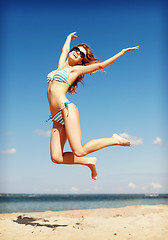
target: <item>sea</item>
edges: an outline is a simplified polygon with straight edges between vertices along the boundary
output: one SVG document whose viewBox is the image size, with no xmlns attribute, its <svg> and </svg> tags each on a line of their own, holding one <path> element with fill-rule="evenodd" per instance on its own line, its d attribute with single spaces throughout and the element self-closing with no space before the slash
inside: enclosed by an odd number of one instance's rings
<svg viewBox="0 0 168 240">
<path fill-rule="evenodd" d="M 56 211 L 74 210 L 85 209 L 110 208 L 118 208 L 127 206 L 144 205 L 158 205 L 162 204 L 167 205 L 168 203 L 168 194 L 53 194 L 55 195 L 49 194 L 0 194 L 0 213 L 28 212 L 33 212 Z"/>
</svg>

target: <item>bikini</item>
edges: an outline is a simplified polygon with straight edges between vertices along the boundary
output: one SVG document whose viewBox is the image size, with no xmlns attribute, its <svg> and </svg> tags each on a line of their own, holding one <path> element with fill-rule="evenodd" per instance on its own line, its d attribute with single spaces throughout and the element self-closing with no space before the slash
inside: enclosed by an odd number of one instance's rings
<svg viewBox="0 0 168 240">
<path fill-rule="evenodd" d="M 66 83 L 67 84 L 70 86 L 70 84 L 68 82 L 68 68 L 64 68 L 66 69 L 62 69 L 57 72 L 56 73 L 52 78 L 52 72 L 50 72 L 47 76 L 47 80 L 48 84 L 51 80 L 54 80 Z M 68 105 L 72 103 L 73 102 L 64 102 L 63 106 L 62 107 L 56 114 L 52 116 L 51 114 L 46 122 L 48 122 L 50 120 L 58 122 L 63 125 L 64 125 L 64 120 L 62 114 L 62 110 L 66 107 L 68 110 Z"/>
<path fill-rule="evenodd" d="M 52 78 L 52 72 L 50 72 L 47 76 L 47 82 L 51 81 L 52 80 L 60 81 L 65 83 L 69 85 L 70 87 L 70 84 L 68 82 L 68 77 L 67 79 L 68 73 L 68 68 L 64 68 L 66 69 L 62 69 L 57 72 L 56 73 Z"/>
</svg>

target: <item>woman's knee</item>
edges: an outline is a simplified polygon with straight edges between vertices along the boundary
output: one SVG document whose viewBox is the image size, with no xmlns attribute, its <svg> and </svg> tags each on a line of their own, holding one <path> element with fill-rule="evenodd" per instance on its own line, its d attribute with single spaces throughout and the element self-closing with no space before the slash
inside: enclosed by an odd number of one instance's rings
<svg viewBox="0 0 168 240">
<path fill-rule="evenodd" d="M 51 159 L 53 163 L 60 164 L 64 163 L 63 162 L 63 156 L 57 154 L 53 154 L 52 152 L 51 157 Z"/>
<path fill-rule="evenodd" d="M 87 154 L 83 148 L 74 148 L 76 149 L 72 149 L 72 153 L 73 152 L 75 156 L 79 157 L 83 157 Z"/>
</svg>

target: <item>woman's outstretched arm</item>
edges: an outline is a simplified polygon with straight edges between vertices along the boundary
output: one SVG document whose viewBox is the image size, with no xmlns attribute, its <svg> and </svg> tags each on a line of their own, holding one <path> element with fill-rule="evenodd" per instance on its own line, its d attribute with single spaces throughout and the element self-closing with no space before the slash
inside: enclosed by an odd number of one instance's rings
<svg viewBox="0 0 168 240">
<path fill-rule="evenodd" d="M 74 34 L 76 34 L 76 32 L 74 32 L 68 35 L 66 40 L 62 49 L 62 51 L 59 61 L 58 68 L 59 68 L 66 62 L 67 54 L 69 53 L 70 47 L 71 39 L 75 39 L 78 37 Z"/>
<path fill-rule="evenodd" d="M 123 49 L 119 53 L 108 59 L 104 61 L 99 63 L 95 63 L 87 66 L 76 66 L 76 70 L 78 74 L 79 75 L 91 73 L 105 68 L 111 64 L 124 54 L 127 52 L 137 50 L 139 49 L 139 46 L 136 47 Z"/>
<path fill-rule="evenodd" d="M 101 64 L 101 68 L 104 68 L 111 64 L 124 54 L 127 52 L 137 50 L 139 49 L 139 46 L 131 48 L 129 48 L 121 50 L 119 53 L 108 59 L 101 63 L 99 64 Z"/>
</svg>

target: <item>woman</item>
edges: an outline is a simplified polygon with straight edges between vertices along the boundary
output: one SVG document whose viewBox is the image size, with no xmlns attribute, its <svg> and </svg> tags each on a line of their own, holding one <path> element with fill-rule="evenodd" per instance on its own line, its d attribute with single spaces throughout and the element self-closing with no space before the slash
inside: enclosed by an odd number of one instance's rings
<svg viewBox="0 0 168 240">
<path fill-rule="evenodd" d="M 92 73 L 96 71 L 101 70 L 111 64 L 126 52 L 133 50 L 138 50 L 139 47 L 129 48 L 123 50 L 114 56 L 100 63 L 98 59 L 95 58 L 90 48 L 85 44 L 81 44 L 75 47 L 70 50 L 70 45 L 71 39 L 77 39 L 76 32 L 69 34 L 62 49 L 62 52 L 59 61 L 58 68 L 47 75 L 48 85 L 47 95 L 50 107 L 51 115 L 48 120 L 52 119 L 53 123 L 53 127 L 51 133 L 50 152 L 51 150 L 51 159 L 54 163 L 61 164 L 79 164 L 84 165 L 90 168 L 92 175 L 92 179 L 97 180 L 97 174 L 95 166 L 96 162 L 96 157 L 84 157 L 88 154 L 108 146 L 120 145 L 121 146 L 131 146 L 130 142 L 116 134 L 113 134 L 111 138 L 94 139 L 82 145 L 81 131 L 80 126 L 78 108 L 65 97 L 67 92 L 73 93 L 77 87 L 79 82 L 81 82 L 85 74 Z M 67 139 L 68 139 L 72 152 L 63 152 L 64 146 Z"/>
</svg>

